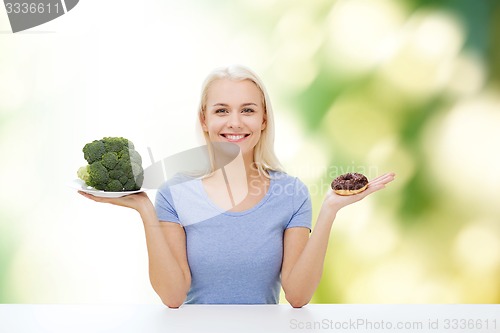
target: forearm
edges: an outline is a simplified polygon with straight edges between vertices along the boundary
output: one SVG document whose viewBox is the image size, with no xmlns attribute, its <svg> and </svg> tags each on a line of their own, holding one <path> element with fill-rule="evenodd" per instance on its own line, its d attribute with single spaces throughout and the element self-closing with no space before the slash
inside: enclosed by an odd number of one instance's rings
<svg viewBox="0 0 500 333">
<path fill-rule="evenodd" d="M 336 211 L 330 211 L 322 209 L 319 215 L 313 231 L 304 249 L 286 278 L 286 289 L 284 288 L 287 299 L 293 307 L 300 307 L 308 303 L 312 297 L 320 282 L 323 270 L 324 262 L 329 241 L 330 233 L 333 222 L 336 216 Z"/>
<path fill-rule="evenodd" d="M 177 307 L 181 305 L 185 298 L 190 286 L 189 278 L 185 276 L 171 249 L 161 230 L 162 225 L 159 221 L 152 205 L 140 210 L 139 212 L 143 221 L 147 246 L 149 265 L 149 276 L 153 288 L 167 306 L 172 307 Z"/>
<path fill-rule="evenodd" d="M 339 210 L 344 207 L 361 200 L 370 194 L 385 188 L 386 185 L 394 180 L 395 173 L 387 173 L 370 181 L 366 190 L 360 193 L 354 195 L 346 196 L 337 195 L 331 189 L 327 194 L 322 206 L 318 219 L 313 232 L 305 245 L 301 245 L 302 251 L 291 268 L 286 276 L 282 276 L 282 284 L 288 301 L 295 307 L 300 307 L 308 303 L 312 297 L 321 279 L 327 249 L 332 225 L 335 218 Z"/>
</svg>

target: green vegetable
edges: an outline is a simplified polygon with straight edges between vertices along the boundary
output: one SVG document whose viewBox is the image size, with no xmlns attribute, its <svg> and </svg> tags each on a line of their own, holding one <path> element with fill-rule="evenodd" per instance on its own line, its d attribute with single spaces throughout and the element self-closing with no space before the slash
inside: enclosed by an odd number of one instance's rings
<svg viewBox="0 0 500 333">
<path fill-rule="evenodd" d="M 122 137 L 104 137 L 103 139 L 94 141 L 86 144 L 83 148 L 84 157 L 88 165 L 80 167 L 77 173 L 78 177 L 84 181 L 87 185 L 99 190 L 115 192 L 137 190 L 141 188 L 144 178 L 144 171 L 142 167 L 142 159 L 139 153 L 135 150 L 132 142 Z"/>
</svg>

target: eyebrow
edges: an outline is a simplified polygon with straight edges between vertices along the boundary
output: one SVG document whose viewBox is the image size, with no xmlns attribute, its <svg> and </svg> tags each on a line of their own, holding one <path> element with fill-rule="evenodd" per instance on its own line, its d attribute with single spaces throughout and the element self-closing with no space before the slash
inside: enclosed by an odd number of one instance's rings
<svg viewBox="0 0 500 333">
<path fill-rule="evenodd" d="M 212 106 L 224 106 L 226 107 L 230 105 L 223 103 L 217 103 Z M 258 105 L 254 103 L 245 103 L 240 106 L 248 106 L 252 105 L 257 107 Z"/>
</svg>

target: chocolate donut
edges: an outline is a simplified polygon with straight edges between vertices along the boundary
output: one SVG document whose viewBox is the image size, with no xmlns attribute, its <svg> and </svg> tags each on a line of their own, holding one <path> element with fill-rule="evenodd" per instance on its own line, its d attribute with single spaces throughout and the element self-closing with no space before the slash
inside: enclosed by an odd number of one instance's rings
<svg viewBox="0 0 500 333">
<path fill-rule="evenodd" d="M 356 194 L 366 190 L 368 184 L 368 180 L 363 174 L 355 173 L 346 173 L 335 178 L 331 184 L 331 186 L 335 193 L 346 196 Z"/>
</svg>

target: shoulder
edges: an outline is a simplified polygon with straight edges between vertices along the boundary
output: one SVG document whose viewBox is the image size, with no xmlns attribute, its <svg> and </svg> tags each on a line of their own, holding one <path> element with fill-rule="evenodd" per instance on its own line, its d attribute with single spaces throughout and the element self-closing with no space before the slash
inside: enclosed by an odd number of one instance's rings
<svg viewBox="0 0 500 333">
<path fill-rule="evenodd" d="M 192 207 L 199 207 L 203 198 L 198 189 L 198 185 L 200 181 L 198 178 L 184 175 L 176 175 L 164 183 L 158 189 L 155 200 L 155 205 L 159 219 L 165 221 L 170 221 L 177 222 L 182 220 L 183 225 L 189 221 L 185 216 L 186 212 L 194 211 Z"/>
<path fill-rule="evenodd" d="M 183 174 L 176 174 L 176 175 L 162 184 L 158 189 L 156 197 L 157 197 L 157 200 L 161 200 L 172 201 L 174 197 L 178 197 L 181 193 L 185 195 L 190 192 L 196 192 L 196 186 L 195 182 L 200 180 L 198 178 Z"/>
<path fill-rule="evenodd" d="M 183 184 L 186 184 L 193 181 L 197 180 L 199 178 L 194 177 L 184 174 L 176 174 L 175 176 L 170 179 L 166 181 L 160 186 L 158 190 L 161 192 L 170 191 L 172 187 Z"/>
<path fill-rule="evenodd" d="M 294 182 L 294 181 L 299 178 L 290 175 L 287 173 L 283 171 L 268 170 L 269 175 L 270 179 L 271 179 L 277 182 Z"/>
<path fill-rule="evenodd" d="M 279 187 L 288 194 L 296 196 L 305 196 L 305 197 L 309 196 L 309 192 L 307 187 L 298 177 L 292 176 L 282 171 L 274 171 L 270 170 L 269 172 L 271 180 L 275 187 Z"/>
</svg>

